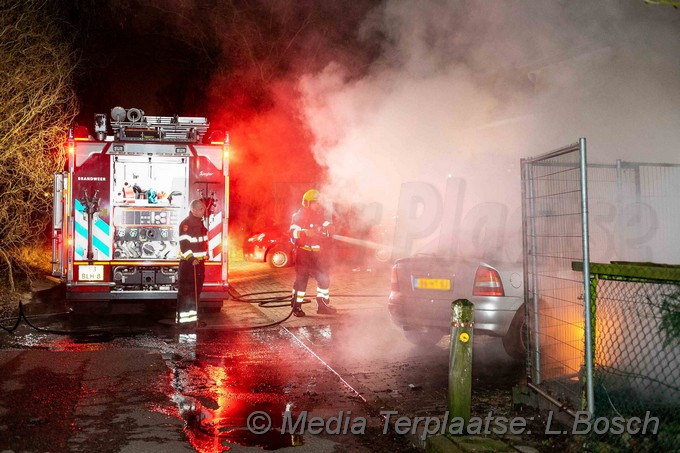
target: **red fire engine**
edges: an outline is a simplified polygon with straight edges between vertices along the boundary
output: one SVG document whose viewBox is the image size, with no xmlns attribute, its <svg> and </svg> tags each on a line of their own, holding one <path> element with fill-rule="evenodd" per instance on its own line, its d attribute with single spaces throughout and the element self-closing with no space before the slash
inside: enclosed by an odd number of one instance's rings
<svg viewBox="0 0 680 453">
<path fill-rule="evenodd" d="M 201 303 L 203 307 L 214 310 L 221 308 L 223 300 L 227 298 L 228 252 L 227 248 L 229 184 L 228 159 L 228 135 L 221 131 L 212 130 L 206 117 L 148 116 L 140 109 L 116 107 L 111 112 L 110 129 L 106 114 L 95 114 L 95 137 L 82 127 L 70 131 L 64 152 L 68 153 L 67 170 L 54 175 L 53 250 L 53 275 L 59 277 L 66 285 L 66 299 L 79 304 L 91 301 L 162 300 L 175 298 L 179 259 L 178 224 L 187 216 L 191 199 L 201 198 L 207 207 L 205 224 L 209 232 L 209 254 Z"/>
</svg>

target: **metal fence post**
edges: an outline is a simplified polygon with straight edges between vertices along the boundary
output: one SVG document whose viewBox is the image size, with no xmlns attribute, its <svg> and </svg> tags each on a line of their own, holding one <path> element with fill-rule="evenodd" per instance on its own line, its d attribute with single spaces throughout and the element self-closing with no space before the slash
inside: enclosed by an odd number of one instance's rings
<svg viewBox="0 0 680 453">
<path fill-rule="evenodd" d="M 527 343 L 527 361 L 530 365 L 532 374 L 527 377 L 536 385 L 541 383 L 539 309 L 539 298 L 538 287 L 536 283 L 537 275 L 537 262 L 536 217 L 533 163 L 523 160 L 524 170 L 523 174 L 528 184 L 528 194 L 524 192 L 523 201 L 523 220 L 529 225 L 524 225 L 524 257 L 523 261 L 525 293 L 527 303 L 525 307 L 527 321 L 532 321 L 528 324 L 532 327 L 529 337 L 534 343 Z M 531 263 L 527 262 L 527 251 L 530 255 Z M 531 302 L 531 310 L 529 310 L 529 302 Z M 527 216 L 531 221 L 526 222 Z M 523 184 L 523 191 L 527 185 Z M 534 315 L 531 320 L 530 314 Z M 527 230 L 529 239 L 527 240 Z"/>
<path fill-rule="evenodd" d="M 471 395 L 472 347 L 474 316 L 474 306 L 468 299 L 459 299 L 452 302 L 450 355 L 449 362 L 448 405 L 449 412 L 451 417 L 462 417 L 467 424 L 471 415 Z"/>
<path fill-rule="evenodd" d="M 594 367 L 593 362 L 593 345 L 594 333 L 592 319 L 592 311 L 590 287 L 591 283 L 590 276 L 589 231 L 588 224 L 588 201 L 587 178 L 587 163 L 586 138 L 579 138 L 579 145 L 581 184 L 582 235 L 583 259 L 583 272 L 584 306 L 585 314 L 584 318 L 585 354 L 585 369 L 586 387 L 587 409 L 590 414 L 594 414 L 594 392 L 593 371 Z"/>
<path fill-rule="evenodd" d="M 593 355 L 596 350 L 595 335 L 597 323 L 597 296 L 598 276 L 590 273 L 590 278 L 588 290 L 590 294 L 589 308 L 585 309 L 590 311 L 590 339 L 585 338 L 586 344 L 590 342 Z M 591 360 L 592 364 L 592 371 L 588 372 L 587 363 L 588 359 L 586 355 L 585 362 L 584 374 L 582 378 L 584 384 L 583 389 L 581 409 L 590 411 L 591 415 L 595 416 L 594 391 L 594 356 Z M 592 389 L 592 395 L 589 395 L 589 389 Z M 590 409 L 592 405 L 592 410 Z"/>
</svg>

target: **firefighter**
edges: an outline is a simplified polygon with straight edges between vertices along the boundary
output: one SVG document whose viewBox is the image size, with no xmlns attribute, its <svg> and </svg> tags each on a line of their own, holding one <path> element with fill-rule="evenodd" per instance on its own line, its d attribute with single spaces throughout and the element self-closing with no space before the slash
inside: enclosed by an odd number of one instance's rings
<svg viewBox="0 0 680 453">
<path fill-rule="evenodd" d="M 293 215 L 290 230 L 291 240 L 296 248 L 296 276 L 291 303 L 294 317 L 302 317 L 306 315 L 301 307 L 310 275 L 314 277 L 317 283 L 317 292 L 316 296 L 317 314 L 333 314 L 337 310 L 330 306 L 330 294 L 329 290 L 330 282 L 329 272 L 330 262 L 330 230 L 331 224 L 319 202 L 319 190 L 311 189 L 304 193 L 302 200 L 302 207 Z"/>
<path fill-rule="evenodd" d="M 205 269 L 204 261 L 208 256 L 208 232 L 203 222 L 206 209 L 202 200 L 196 199 L 191 202 L 189 215 L 179 224 L 180 259 L 178 280 L 179 284 L 177 299 L 177 312 L 176 323 L 182 324 L 198 321 L 197 308 L 204 281 Z"/>
</svg>

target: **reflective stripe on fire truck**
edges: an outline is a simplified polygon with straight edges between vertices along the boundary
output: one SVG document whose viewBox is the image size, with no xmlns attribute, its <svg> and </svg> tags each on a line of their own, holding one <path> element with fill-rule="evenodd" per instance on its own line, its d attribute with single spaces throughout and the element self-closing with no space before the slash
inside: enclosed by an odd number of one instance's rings
<svg viewBox="0 0 680 453">
<path fill-rule="evenodd" d="M 208 235 L 209 237 L 208 244 L 212 261 L 221 261 L 222 243 L 222 212 L 218 212 L 211 217 L 208 229 Z"/>
<path fill-rule="evenodd" d="M 112 241 L 110 225 L 100 218 L 96 218 L 93 223 L 93 236 L 92 240 L 94 252 L 94 259 L 103 260 L 109 260 L 112 258 L 111 253 L 111 245 Z M 75 260 L 85 260 L 87 257 L 87 246 L 88 240 L 87 221 L 84 217 L 84 207 L 80 201 L 76 198 L 75 203 L 76 216 L 74 214 L 74 224 L 75 236 L 74 240 Z"/>
</svg>

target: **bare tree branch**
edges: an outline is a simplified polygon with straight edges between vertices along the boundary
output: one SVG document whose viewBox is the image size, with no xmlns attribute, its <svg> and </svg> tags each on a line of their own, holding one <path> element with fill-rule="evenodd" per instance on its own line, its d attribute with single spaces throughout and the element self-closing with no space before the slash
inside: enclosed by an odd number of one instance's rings
<svg viewBox="0 0 680 453">
<path fill-rule="evenodd" d="M 22 257 L 26 249 L 34 248 L 41 242 L 51 217 L 52 174 L 64 166 L 64 157 L 59 150 L 65 139 L 65 133 L 75 117 L 77 104 L 71 81 L 74 64 L 74 56 L 68 43 L 64 41 L 48 7 L 48 2 L 37 0 L 17 0 L 0 11 L 0 76 L 4 82 L 0 86 L 0 254 L 5 259 L 0 262 L 0 274 L 8 276 L 6 281 L 13 291 L 15 283 L 13 272 L 28 268 Z"/>
</svg>

